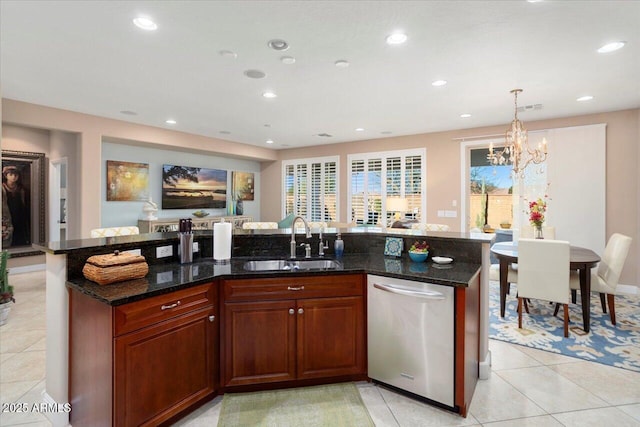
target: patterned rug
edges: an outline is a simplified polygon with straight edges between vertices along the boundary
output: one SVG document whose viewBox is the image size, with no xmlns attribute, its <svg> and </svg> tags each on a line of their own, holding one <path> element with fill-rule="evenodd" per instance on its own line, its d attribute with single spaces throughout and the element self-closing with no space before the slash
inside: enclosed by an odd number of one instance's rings
<svg viewBox="0 0 640 427">
<path fill-rule="evenodd" d="M 553 317 L 554 304 L 539 300 L 532 300 L 529 305 L 530 313 L 523 313 L 523 329 L 518 328 L 516 285 L 511 285 L 511 293 L 507 296 L 505 318 L 499 318 L 499 283 L 491 281 L 490 286 L 490 321 L 489 334 L 490 338 L 596 362 L 635 371 L 640 371 L 640 296 L 615 296 L 617 326 L 613 326 L 610 321 L 609 314 L 603 314 L 598 294 L 591 293 L 591 332 L 587 334 L 583 331 L 582 314 L 579 291 L 577 304 L 569 304 L 570 321 L 568 338 L 564 338 L 562 315 L 562 307 L 558 313 L 558 317 Z"/>
<path fill-rule="evenodd" d="M 305 426 L 320 427 L 374 427 L 374 424 L 363 402 L 357 387 L 352 383 L 339 383 L 327 385 L 245 393 L 226 393 L 223 398 L 218 427 L 235 427 L 258 426 L 289 427 Z"/>
</svg>

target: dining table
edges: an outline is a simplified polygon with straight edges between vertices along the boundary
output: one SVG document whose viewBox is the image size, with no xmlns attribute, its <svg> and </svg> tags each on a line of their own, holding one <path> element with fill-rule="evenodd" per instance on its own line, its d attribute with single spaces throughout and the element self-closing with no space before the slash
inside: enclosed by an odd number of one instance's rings
<svg viewBox="0 0 640 427">
<path fill-rule="evenodd" d="M 589 332 L 590 328 L 590 304 L 591 282 L 591 268 L 595 267 L 601 259 L 595 252 L 589 249 L 575 246 L 570 246 L 570 255 L 569 268 L 570 270 L 579 272 L 580 288 L 583 323 L 583 328 L 585 332 Z M 500 293 L 500 316 L 504 317 L 505 313 L 506 299 L 509 290 L 508 275 L 508 269 L 510 264 L 518 262 L 518 247 L 517 242 L 500 242 L 492 245 L 491 252 L 499 261 Z"/>
</svg>

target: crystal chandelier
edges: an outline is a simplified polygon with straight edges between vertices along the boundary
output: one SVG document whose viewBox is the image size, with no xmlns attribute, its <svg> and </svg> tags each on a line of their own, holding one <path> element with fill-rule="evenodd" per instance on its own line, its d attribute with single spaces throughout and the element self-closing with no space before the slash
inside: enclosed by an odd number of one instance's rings
<svg viewBox="0 0 640 427">
<path fill-rule="evenodd" d="M 525 168 L 531 163 L 538 164 L 544 162 L 547 157 L 547 143 L 545 137 L 536 149 L 530 149 L 528 142 L 528 133 L 521 122 L 518 118 L 517 96 L 523 89 L 515 89 L 510 91 L 514 96 L 515 102 L 514 119 L 511 123 L 510 127 L 505 133 L 505 147 L 501 150 L 494 150 L 493 143 L 490 144 L 489 153 L 487 156 L 489 163 L 495 166 L 512 165 L 512 172 L 515 176 L 524 177 Z"/>
</svg>

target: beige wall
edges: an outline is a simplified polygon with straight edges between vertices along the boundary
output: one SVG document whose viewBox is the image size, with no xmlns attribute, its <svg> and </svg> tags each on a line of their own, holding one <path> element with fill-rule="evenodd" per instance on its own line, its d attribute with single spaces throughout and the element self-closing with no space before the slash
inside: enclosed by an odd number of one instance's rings
<svg viewBox="0 0 640 427">
<path fill-rule="evenodd" d="M 77 219 L 81 235 L 87 237 L 91 229 L 100 227 L 101 221 L 100 215 L 101 175 L 95 171 L 101 171 L 101 146 L 103 138 L 125 141 L 130 144 L 198 153 L 203 152 L 222 156 L 255 160 L 275 160 L 277 156 L 275 150 L 179 132 L 172 130 L 141 125 L 53 108 L 2 98 L 2 115 L 3 125 L 15 125 L 30 128 L 48 130 L 57 130 L 77 134 L 78 154 L 81 167 L 77 175 L 79 184 L 78 195 L 81 201 L 81 210 Z"/>
<path fill-rule="evenodd" d="M 506 129 L 506 125 L 353 142 L 279 151 L 279 161 L 263 164 L 262 180 L 266 183 L 273 181 L 274 185 L 263 185 L 261 213 L 263 221 L 275 221 L 281 219 L 281 160 L 340 155 L 340 221 L 346 221 L 347 197 L 347 155 L 355 153 L 384 151 L 423 147 L 427 149 L 427 202 L 426 221 L 448 224 L 452 230 L 460 230 L 460 201 L 461 195 L 460 142 L 456 138 L 501 134 Z M 622 111 L 525 123 L 529 131 L 603 123 L 607 124 L 606 175 L 607 204 L 606 211 L 607 237 L 616 232 L 627 234 L 634 239 L 620 283 L 639 285 L 640 273 L 637 266 L 639 259 L 638 231 L 640 227 L 640 202 L 639 198 L 640 176 L 638 169 L 640 162 L 640 109 Z M 459 213 L 457 218 L 437 218 L 437 210 L 455 210 Z M 580 168 L 579 163 L 566 166 Z M 451 206 L 455 199 L 457 207 Z M 585 183 L 585 192 L 589 183 Z"/>
<path fill-rule="evenodd" d="M 453 230 L 460 230 L 460 218 L 437 218 L 437 210 L 455 210 L 459 213 L 461 193 L 460 144 L 455 138 L 503 133 L 507 125 L 396 137 L 277 151 L 264 148 L 183 133 L 165 129 L 139 125 L 10 100 L 2 99 L 3 123 L 47 130 L 60 130 L 77 134 L 81 169 L 79 173 L 81 209 L 80 228 L 85 235 L 100 224 L 100 202 L 101 168 L 100 158 L 102 138 L 120 139 L 128 143 L 189 152 L 200 152 L 262 161 L 261 221 L 276 221 L 281 219 L 281 161 L 287 159 L 340 155 L 340 221 L 346 220 L 347 195 L 347 154 L 426 147 L 427 152 L 427 200 L 426 221 L 449 224 Z M 640 226 L 640 175 L 638 168 L 640 161 L 640 109 L 524 123 L 530 131 L 600 123 L 607 123 L 607 209 L 607 236 L 617 231 L 632 236 L 634 241 L 620 282 L 629 284 L 640 284 L 638 241 L 638 230 Z M 457 207 L 451 206 L 455 199 Z"/>
</svg>

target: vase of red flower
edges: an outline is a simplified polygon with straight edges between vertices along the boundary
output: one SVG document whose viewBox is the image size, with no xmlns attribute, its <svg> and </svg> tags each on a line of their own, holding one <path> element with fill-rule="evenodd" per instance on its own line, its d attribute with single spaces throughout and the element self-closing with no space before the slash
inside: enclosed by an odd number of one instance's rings
<svg viewBox="0 0 640 427">
<path fill-rule="evenodd" d="M 546 201 L 540 198 L 536 200 L 529 203 L 529 219 L 530 223 L 534 228 L 534 238 L 539 239 L 543 239 L 542 225 L 545 220 L 545 214 L 547 206 Z"/>
</svg>

